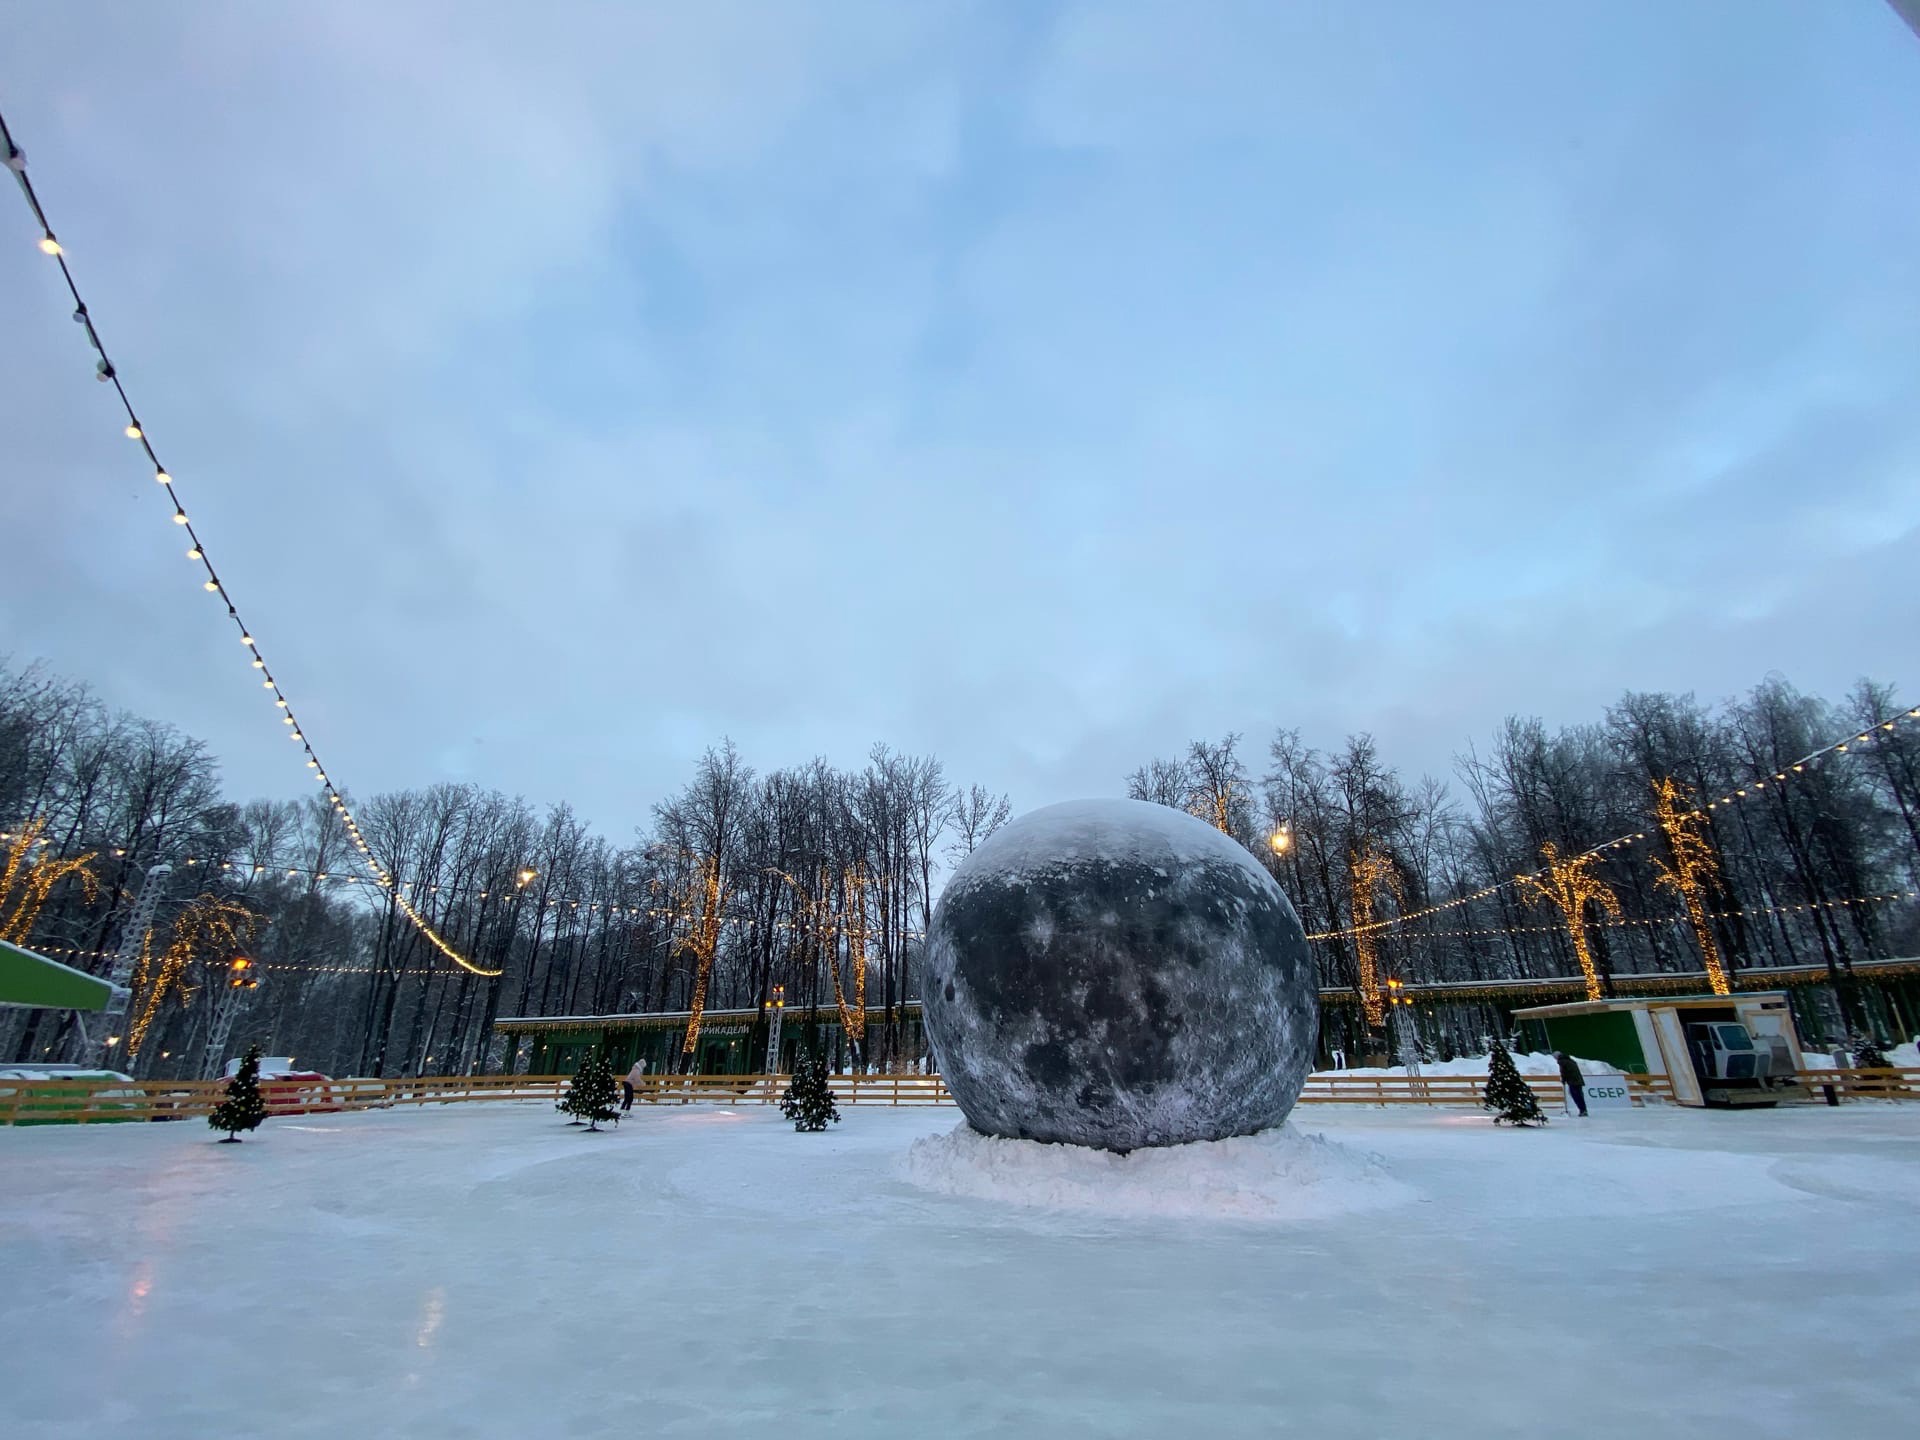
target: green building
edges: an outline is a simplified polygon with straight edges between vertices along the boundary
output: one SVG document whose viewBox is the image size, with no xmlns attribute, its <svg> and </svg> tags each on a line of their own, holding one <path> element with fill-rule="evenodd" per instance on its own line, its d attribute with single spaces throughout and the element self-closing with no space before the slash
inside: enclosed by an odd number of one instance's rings
<svg viewBox="0 0 1920 1440">
<path fill-rule="evenodd" d="M 638 1058 L 646 1060 L 648 1074 L 679 1072 L 690 1011 L 674 1011 L 594 1016 L 508 1017 L 495 1021 L 495 1032 L 507 1037 L 510 1069 L 535 1074 L 573 1074 L 588 1050 L 603 1047 L 617 1075 L 626 1072 Z M 770 1025 L 763 1011 L 753 1009 L 710 1009 L 703 1011 L 693 1072 L 703 1074 L 765 1074 Z M 787 1009 L 782 1016 L 779 1073 L 788 1073 L 810 1029 L 836 1071 L 851 1067 L 854 1055 L 836 1009 L 806 1010 Z M 928 1054 L 918 1001 L 895 1006 L 901 1053 L 918 1064 Z M 865 1033 L 871 1043 L 887 1025 L 885 1007 L 869 1007 L 865 1012 Z"/>
</svg>

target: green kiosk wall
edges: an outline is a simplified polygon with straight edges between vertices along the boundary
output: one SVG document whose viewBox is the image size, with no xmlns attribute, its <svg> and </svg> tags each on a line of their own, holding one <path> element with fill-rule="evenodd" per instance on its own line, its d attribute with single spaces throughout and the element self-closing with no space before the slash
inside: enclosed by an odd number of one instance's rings
<svg viewBox="0 0 1920 1440">
<path fill-rule="evenodd" d="M 108 982 L 5 941 L 0 941 L 0 1005 L 67 1010 L 101 1011 L 106 1007 L 112 991 Z"/>
<path fill-rule="evenodd" d="M 1615 1065 L 1624 1073 L 1645 1074 L 1649 1071 L 1631 1010 L 1614 1011 L 1553 1017 L 1527 1021 L 1528 1026 L 1544 1028 L 1545 1048 Z"/>
</svg>

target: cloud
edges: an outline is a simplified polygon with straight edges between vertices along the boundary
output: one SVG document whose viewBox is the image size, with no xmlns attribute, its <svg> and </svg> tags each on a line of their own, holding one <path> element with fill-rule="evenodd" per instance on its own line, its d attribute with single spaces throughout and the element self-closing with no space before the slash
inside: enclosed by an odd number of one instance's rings
<svg viewBox="0 0 1920 1440">
<path fill-rule="evenodd" d="M 562 25 L 506 4 L 58 9 L 17 25 L 0 84 L 104 330 L 209 543 L 334 771 L 361 792 L 455 776 L 576 804 L 616 834 L 680 782 L 703 745 L 731 733 L 760 769 L 892 742 L 1035 803 L 1116 789 L 1127 769 L 1192 737 L 1297 724 L 1317 744 L 1370 728 L 1409 770 L 1432 769 L 1510 710 L 1583 720 L 1626 686 L 1739 690 L 1776 667 L 1824 688 L 1910 658 L 1914 613 L 1896 579 L 1920 516 L 1918 198 L 1892 181 L 1920 161 L 1911 56 L 1850 18 L 1643 5 L 1572 17 L 1517 4 L 1471 26 L 1437 7 L 1062 6 L 1002 14 L 947 6 L 577 6 Z M 3 641 L 211 740 L 240 792 L 291 792 L 301 778 L 130 457 L 19 213 L 0 229 L 0 382 L 10 400 L 0 530 L 33 537 L 0 604 Z"/>
</svg>

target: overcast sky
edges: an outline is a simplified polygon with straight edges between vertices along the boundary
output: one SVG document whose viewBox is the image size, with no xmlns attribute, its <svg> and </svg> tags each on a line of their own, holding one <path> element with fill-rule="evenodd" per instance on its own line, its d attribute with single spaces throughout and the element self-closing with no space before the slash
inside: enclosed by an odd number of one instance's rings
<svg viewBox="0 0 1920 1440">
<path fill-rule="evenodd" d="M 823 755 L 851 766 L 879 739 L 1034 804 L 1117 789 L 1130 768 L 1195 736 L 1296 726 L 1321 746 L 1368 728 L 1406 769 L 1436 771 L 1510 711 L 1586 721 L 1626 687 L 1731 695 L 1773 671 L 1834 694 L 1860 674 L 1920 687 L 1920 42 L 1882 0 L 1236 4 L 98 5 L 15 6 L 0 51 L 0 99 L 122 374 L 214 558 L 334 775 L 355 793 L 457 778 L 576 806 L 618 838 L 725 733 L 762 769 Z M 17 194 L 0 194 L 0 645 L 211 742 L 237 795 L 298 793 L 307 779 L 117 417 Z"/>
</svg>

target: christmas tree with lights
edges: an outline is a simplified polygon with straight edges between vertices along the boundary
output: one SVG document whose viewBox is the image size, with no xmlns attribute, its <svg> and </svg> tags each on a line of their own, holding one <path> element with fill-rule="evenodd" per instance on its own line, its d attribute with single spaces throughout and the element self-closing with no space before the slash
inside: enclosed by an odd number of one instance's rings
<svg viewBox="0 0 1920 1440">
<path fill-rule="evenodd" d="M 840 1118 L 829 1086 L 826 1059 L 809 1049 L 803 1049 L 796 1059 L 793 1078 L 782 1100 L 782 1114 L 795 1123 L 796 1132 L 823 1132 L 829 1123 L 838 1123 Z"/>
<path fill-rule="evenodd" d="M 1547 1118 L 1541 1110 L 1531 1088 L 1520 1075 L 1505 1045 L 1496 1040 L 1492 1047 L 1483 1102 L 1484 1107 L 1495 1111 L 1494 1124 L 1510 1123 L 1520 1127 L 1532 1123 L 1547 1124 Z"/>
<path fill-rule="evenodd" d="M 256 1044 L 248 1046 L 238 1070 L 227 1085 L 224 1097 L 208 1115 L 210 1128 L 228 1133 L 220 1143 L 239 1143 L 239 1132 L 252 1130 L 258 1127 L 267 1115 L 266 1104 L 259 1085 L 261 1048 Z"/>
<path fill-rule="evenodd" d="M 558 1109 L 575 1117 L 573 1124 L 585 1119 L 589 1131 L 597 1130 L 599 1121 L 617 1121 L 619 1114 L 615 1104 L 617 1088 L 610 1064 L 597 1048 L 588 1052 L 575 1075 L 566 1094 L 557 1104 Z"/>
</svg>

